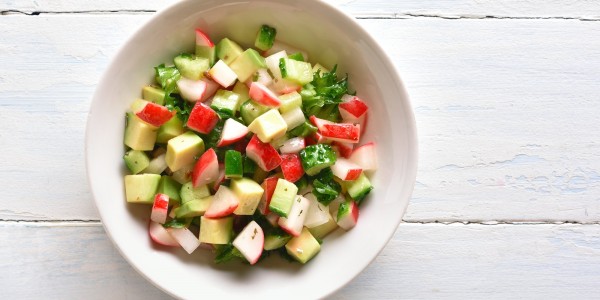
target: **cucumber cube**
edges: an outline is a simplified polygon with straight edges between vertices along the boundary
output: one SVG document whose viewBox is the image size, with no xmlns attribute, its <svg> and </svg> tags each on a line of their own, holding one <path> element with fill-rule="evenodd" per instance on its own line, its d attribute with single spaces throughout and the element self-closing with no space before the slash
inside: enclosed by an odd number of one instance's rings
<svg viewBox="0 0 600 300">
<path fill-rule="evenodd" d="M 142 97 L 143 99 L 160 105 L 164 105 L 165 92 L 162 89 L 150 86 L 145 86 L 142 91 Z"/>
<path fill-rule="evenodd" d="M 239 201 L 239 205 L 234 212 L 234 214 L 239 215 L 253 215 L 264 192 L 264 189 L 256 182 L 250 179 L 246 178 L 241 178 L 237 179 L 232 179 L 230 186 L 231 191 L 236 195 Z"/>
<path fill-rule="evenodd" d="M 132 113 L 127 113 L 127 123 L 124 136 L 124 144 L 134 150 L 144 151 L 148 151 L 153 150 L 157 137 L 158 128 L 146 123 L 140 119 Z"/>
<path fill-rule="evenodd" d="M 239 109 L 240 104 L 241 100 L 240 95 L 231 91 L 225 90 L 218 90 L 214 96 L 211 104 L 211 108 L 217 112 L 220 116 L 233 117 Z"/>
<path fill-rule="evenodd" d="M 243 161 L 243 171 L 244 175 L 250 175 L 254 174 L 257 168 L 257 166 L 255 162 L 253 160 L 246 156 L 244 156 Z"/>
<path fill-rule="evenodd" d="M 287 79 L 302 85 L 309 83 L 313 80 L 313 76 L 312 67 L 310 63 L 296 60 L 288 58 L 281 58 L 279 64 L 282 76 L 285 79 Z"/>
<path fill-rule="evenodd" d="M 277 184 L 273 193 L 269 207 L 269 210 L 277 214 L 282 217 L 287 217 L 288 213 L 290 212 L 293 202 L 296 197 L 298 190 L 296 185 L 284 179 L 278 179 Z"/>
<path fill-rule="evenodd" d="M 293 238 L 285 245 L 287 253 L 291 255 L 295 259 L 301 263 L 304 264 L 314 257 L 320 250 L 320 245 L 318 241 L 314 238 L 308 229 L 304 227 L 300 235 Z"/>
<path fill-rule="evenodd" d="M 229 179 L 234 178 L 239 178 L 243 177 L 243 161 L 241 153 L 235 150 L 228 150 L 225 154 L 225 178 Z"/>
<path fill-rule="evenodd" d="M 234 60 L 230 65 L 231 69 L 235 72 L 237 76 L 240 81 L 245 82 L 258 70 L 266 67 L 265 59 L 254 49 L 247 49 Z"/>
<path fill-rule="evenodd" d="M 276 29 L 267 25 L 262 25 L 257 35 L 255 42 L 255 47 L 263 51 L 266 51 L 270 49 L 273 45 L 275 38 L 277 32 Z"/>
<path fill-rule="evenodd" d="M 208 59 L 200 57 L 195 57 L 189 54 L 181 54 L 174 58 L 174 62 L 175 66 L 183 77 L 193 80 L 198 80 L 203 77 L 204 72 L 205 72 L 210 68 L 210 64 Z"/>
<path fill-rule="evenodd" d="M 203 153 L 205 148 L 203 140 L 193 132 L 189 131 L 169 140 L 167 145 L 166 160 L 167 164 L 171 171 L 175 172 L 181 168 L 194 162 L 195 158 Z"/>
<path fill-rule="evenodd" d="M 195 53 L 196 57 L 199 57 L 207 59 L 210 66 L 214 65 L 216 61 L 216 49 L 213 45 L 213 47 L 206 46 L 196 45 L 195 49 Z"/>
<path fill-rule="evenodd" d="M 185 218 L 190 218 L 200 216 L 202 216 L 206 211 L 211 204 L 213 197 L 210 196 L 199 199 L 192 200 L 184 203 L 179 207 L 176 213 L 176 219 Z"/>
<path fill-rule="evenodd" d="M 200 242 L 214 244 L 227 244 L 231 241 L 233 229 L 233 217 L 226 217 L 217 219 L 213 219 L 205 218 L 203 215 L 200 220 L 200 229 L 199 238 Z"/>
<path fill-rule="evenodd" d="M 249 90 L 248 86 L 244 83 L 243 82 L 237 81 L 232 90 L 232 91 L 240 96 L 240 104 L 250 99 L 249 94 Z"/>
<path fill-rule="evenodd" d="M 146 168 L 150 164 L 150 160 L 146 153 L 142 151 L 136 150 L 131 150 L 126 152 L 123 158 L 127 167 L 133 174 L 137 174 Z"/>
<path fill-rule="evenodd" d="M 184 133 L 185 131 L 183 126 L 183 122 L 177 116 L 173 116 L 171 119 L 159 127 L 156 140 L 157 143 L 167 143 L 171 139 Z"/>
<path fill-rule="evenodd" d="M 337 228 L 339 227 L 331 215 L 330 213 L 328 216 L 328 221 L 325 223 L 312 228 L 307 229 L 311 232 L 311 234 L 317 239 L 321 239 L 323 238 Z"/>
<path fill-rule="evenodd" d="M 256 134 L 263 143 L 267 143 L 274 139 L 275 139 L 284 135 L 288 128 L 286 123 L 277 109 L 272 109 L 267 112 L 263 114 L 258 117 L 248 126 L 248 130 Z"/>
<path fill-rule="evenodd" d="M 373 188 L 373 187 L 367 176 L 363 172 L 356 180 L 352 181 L 348 181 L 344 182 L 347 189 L 348 195 L 358 203 L 356 204 L 360 204 L 362 200 L 366 197 Z"/>
<path fill-rule="evenodd" d="M 138 175 L 126 175 L 124 179 L 125 183 L 125 187 L 126 197 L 127 202 L 132 203 L 153 204 L 155 196 L 161 176 L 156 174 L 142 174 Z"/>
<path fill-rule="evenodd" d="M 181 203 L 184 204 L 190 201 L 199 200 L 204 198 L 210 196 L 210 192 L 207 185 L 201 185 L 195 188 L 193 187 L 192 182 L 187 182 L 181 186 L 180 193 L 181 199 Z"/>
<path fill-rule="evenodd" d="M 242 104 L 240 108 L 240 115 L 242 119 L 246 125 L 250 124 L 258 117 L 268 111 L 270 111 L 268 107 L 257 103 L 251 100 L 248 100 Z"/>
<path fill-rule="evenodd" d="M 224 38 L 217 44 L 215 48 L 217 57 L 228 65 L 234 61 L 239 55 L 243 53 L 243 49 L 235 42 L 228 39 L 229 38 Z"/>
<path fill-rule="evenodd" d="M 292 59 L 298 61 L 304 61 L 304 58 L 302 53 L 301 52 L 298 52 L 294 53 L 288 56 L 289 59 Z"/>
<path fill-rule="evenodd" d="M 303 167 L 307 175 L 311 176 L 315 175 L 325 168 L 332 166 L 336 161 L 337 157 L 330 145 L 322 144 L 317 144 L 308 146 L 300 151 L 300 156 Z"/>
<path fill-rule="evenodd" d="M 283 233 L 281 234 L 276 233 L 273 233 L 266 235 L 264 241 L 264 250 L 272 250 L 280 248 L 284 246 L 292 237 L 291 235 Z"/>
<path fill-rule="evenodd" d="M 309 121 L 305 121 L 304 123 L 289 131 L 289 134 L 293 137 L 306 137 L 318 131 L 317 127 L 313 126 Z"/>
<path fill-rule="evenodd" d="M 163 175 L 160 180 L 158 188 L 157 193 L 165 194 L 169 196 L 169 204 L 172 205 L 181 202 L 180 192 L 181 188 L 181 184 L 179 183 L 169 176 Z"/>
<path fill-rule="evenodd" d="M 279 96 L 279 99 L 281 102 L 280 106 L 278 107 L 279 111 L 283 114 L 294 109 L 298 107 L 302 108 L 302 100 L 301 96 L 298 92 L 294 91 L 293 92 Z"/>
</svg>

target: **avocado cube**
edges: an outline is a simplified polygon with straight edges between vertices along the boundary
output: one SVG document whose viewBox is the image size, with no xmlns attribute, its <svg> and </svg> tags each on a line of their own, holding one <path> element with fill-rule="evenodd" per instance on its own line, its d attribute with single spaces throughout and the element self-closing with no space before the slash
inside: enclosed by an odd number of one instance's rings
<svg viewBox="0 0 600 300">
<path fill-rule="evenodd" d="M 188 165 L 194 162 L 195 158 L 203 153 L 205 148 L 203 140 L 193 132 L 189 131 L 169 140 L 167 144 L 166 161 L 170 170 L 174 172 L 186 165 Z"/>
<path fill-rule="evenodd" d="M 345 181 L 344 184 L 346 187 L 349 196 L 353 199 L 359 204 L 370 192 L 373 188 L 373 186 L 363 171 L 360 176 L 356 180 L 352 181 Z"/>
<path fill-rule="evenodd" d="M 240 108 L 240 115 L 242 119 L 246 125 L 250 124 L 257 118 L 261 115 L 269 111 L 269 107 L 259 104 L 251 100 L 248 100 L 242 104 Z"/>
<path fill-rule="evenodd" d="M 171 119 L 159 127 L 156 140 L 157 143 L 167 143 L 171 139 L 184 133 L 185 131 L 183 126 L 183 122 L 177 116 L 173 116 Z"/>
<path fill-rule="evenodd" d="M 277 109 L 272 109 L 267 112 L 263 114 L 258 117 L 248 126 L 248 130 L 256 134 L 263 143 L 267 143 L 274 139 L 278 138 L 282 136 L 286 133 L 288 127 L 285 121 Z"/>
<path fill-rule="evenodd" d="M 163 175 L 160 180 L 158 188 L 157 193 L 165 194 L 169 196 L 169 205 L 173 205 L 181 202 L 181 198 L 179 192 L 181 188 L 181 184 L 179 183 L 169 176 Z"/>
<path fill-rule="evenodd" d="M 301 263 L 304 264 L 314 257 L 320 250 L 320 245 L 318 241 L 314 238 L 308 229 L 304 227 L 300 235 L 291 239 L 285 246 L 287 253 L 295 259 Z"/>
<path fill-rule="evenodd" d="M 297 195 L 298 188 L 295 184 L 284 179 L 278 179 L 278 180 L 270 202 L 269 209 L 280 216 L 286 217 L 292 208 L 293 202 Z"/>
<path fill-rule="evenodd" d="M 132 113 L 127 113 L 127 123 L 124 136 L 124 144 L 134 150 L 144 151 L 148 151 L 153 150 L 156 141 L 158 128 L 147 123 L 143 121 L 136 116 Z"/>
<path fill-rule="evenodd" d="M 160 105 L 164 105 L 164 101 L 165 93 L 162 89 L 150 86 L 145 86 L 142 91 L 142 98 L 146 100 Z"/>
<path fill-rule="evenodd" d="M 298 107 L 302 108 L 302 100 L 301 96 L 298 92 L 294 91 L 293 92 L 286 94 L 280 96 L 279 99 L 281 102 L 280 106 L 278 108 L 281 114 L 283 114 L 292 110 Z"/>
<path fill-rule="evenodd" d="M 153 204 L 155 195 L 158 188 L 159 182 L 162 176 L 155 174 L 141 174 L 137 175 L 126 175 L 124 179 L 125 183 L 126 201 L 130 203 Z"/>
<path fill-rule="evenodd" d="M 273 233 L 266 235 L 264 239 L 264 250 L 272 250 L 280 248 L 284 246 L 292 237 L 291 235 L 283 233 L 283 234 L 276 233 Z"/>
<path fill-rule="evenodd" d="M 309 230 L 313 236 L 317 239 L 321 239 L 330 233 L 338 227 L 337 223 L 335 221 L 331 215 L 332 214 L 328 214 L 328 220 L 326 223 L 310 228 L 309 229 Z"/>
<path fill-rule="evenodd" d="M 241 54 L 230 64 L 230 68 L 235 72 L 238 77 L 239 81 L 245 82 L 258 70 L 266 67 L 265 59 L 255 50 L 250 48 L 245 51 Z"/>
<path fill-rule="evenodd" d="M 239 201 L 239 205 L 234 212 L 234 214 L 239 215 L 253 215 L 263 194 L 264 190 L 258 183 L 250 179 L 246 178 L 241 178 L 237 179 L 232 179 L 231 181 L 230 188 L 237 197 Z"/>
<path fill-rule="evenodd" d="M 181 54 L 174 58 L 174 62 L 175 66 L 183 77 L 193 80 L 198 80 L 202 78 L 204 73 L 210 68 L 209 60 L 205 58 L 199 57 L 195 57 L 189 54 Z"/>
<path fill-rule="evenodd" d="M 201 185 L 195 188 L 194 189 L 193 185 L 191 181 L 182 185 L 180 191 L 182 205 L 183 204 L 190 201 L 197 200 L 210 196 L 210 192 L 207 185 Z"/>
<path fill-rule="evenodd" d="M 182 185 L 190 181 L 191 180 L 191 176 L 195 165 L 195 162 L 191 162 L 193 163 L 184 166 L 178 170 L 172 173 L 171 177 L 177 182 Z"/>
<path fill-rule="evenodd" d="M 213 219 L 205 218 L 203 215 L 200 220 L 200 229 L 199 238 L 200 242 L 204 243 L 217 244 L 227 244 L 231 241 L 233 229 L 233 217 L 226 217 L 217 219 Z"/>
<path fill-rule="evenodd" d="M 216 46 L 216 55 L 219 59 L 223 61 L 228 65 L 232 63 L 239 55 L 243 53 L 243 49 L 235 42 L 227 38 L 223 38 Z"/>
<path fill-rule="evenodd" d="M 241 100 L 240 95 L 234 92 L 226 90 L 218 90 L 213 97 L 211 104 L 211 108 L 221 115 L 224 115 L 228 117 L 233 117 L 239 109 L 241 104 Z"/>
<path fill-rule="evenodd" d="M 249 90 L 248 86 L 244 83 L 239 81 L 237 81 L 232 90 L 232 91 L 240 96 L 240 104 L 250 99 L 249 94 Z"/>
<path fill-rule="evenodd" d="M 134 174 L 136 174 L 147 168 L 150 163 L 150 159 L 145 152 L 137 150 L 130 150 L 126 152 L 123 158 L 128 169 Z"/>
<path fill-rule="evenodd" d="M 209 196 L 199 199 L 192 200 L 184 203 L 179 207 L 176 213 L 176 219 L 184 218 L 188 218 L 200 216 L 204 215 L 204 214 L 212 202 L 213 198 L 212 196 Z"/>
</svg>

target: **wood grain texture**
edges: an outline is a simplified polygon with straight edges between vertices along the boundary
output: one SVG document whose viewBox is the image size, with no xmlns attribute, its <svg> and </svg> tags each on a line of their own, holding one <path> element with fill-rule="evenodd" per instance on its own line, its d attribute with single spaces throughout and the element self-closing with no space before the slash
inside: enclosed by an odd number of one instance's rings
<svg viewBox="0 0 600 300">
<path fill-rule="evenodd" d="M 419 16 L 447 18 L 567 18 L 586 20 L 600 20 L 600 3 L 596 1 L 574 0 L 570 1 L 550 0 L 552 1 L 536 0 L 521 1 L 517 0 L 502 1 L 486 0 L 428 0 L 424 1 L 354 0 L 327 0 L 331 4 L 336 5 L 358 17 L 399 18 L 405 18 Z M 18 11 L 24 13 L 47 12 L 54 13 L 77 12 L 101 12 L 105 13 L 114 12 L 145 12 L 159 10 L 172 3 L 172 0 L 150 0 L 118 1 L 114 0 L 102 1 L 86 0 L 82 1 L 72 0 L 63 1 L 41 0 L 8 0 L 0 4 L 0 11 Z"/>
<path fill-rule="evenodd" d="M 420 140 L 420 165 L 415 192 L 405 219 L 410 222 L 449 221 L 473 222 L 490 221 L 600 222 L 600 185 L 599 132 L 595 129 L 600 93 L 600 23 L 569 20 L 454 20 L 418 18 L 385 20 L 359 20 L 381 43 L 394 60 L 407 84 L 416 114 Z M 118 47 L 150 15 L 48 15 L 32 17 L 11 15 L 0 18 L 0 34 L 5 42 L 0 45 L 0 63 L 4 66 L 0 78 L 0 112 L 4 117 L 0 131 L 0 155 L 5 158 L 0 174 L 3 181 L 0 191 L 7 200 L 0 210 L 0 219 L 98 220 L 86 181 L 83 166 L 83 140 L 87 109 L 96 82 Z"/>
<path fill-rule="evenodd" d="M 502 299 L 515 298 L 538 299 L 597 299 L 597 284 L 600 277 L 600 231 L 598 225 L 483 225 L 401 224 L 395 236 L 374 262 L 360 275 L 347 286 L 334 295 L 331 299 L 477 299 L 481 298 Z M 137 274 L 120 256 L 108 240 L 101 226 L 96 224 L 88 225 L 59 224 L 48 226 L 44 224 L 2 223 L 0 227 L 0 241 L 11 241 L 12 247 L 0 247 L 0 279 L 4 298 L 33 299 L 45 298 L 66 299 L 168 299 L 168 297 Z"/>
</svg>

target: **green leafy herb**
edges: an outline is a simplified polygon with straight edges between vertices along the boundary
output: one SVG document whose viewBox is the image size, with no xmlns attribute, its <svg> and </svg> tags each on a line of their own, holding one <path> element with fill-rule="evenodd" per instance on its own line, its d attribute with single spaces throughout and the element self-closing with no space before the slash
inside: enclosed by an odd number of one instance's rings
<svg viewBox="0 0 600 300">
<path fill-rule="evenodd" d="M 177 219 L 173 219 L 163 224 L 163 227 L 168 228 L 184 228 L 186 225 L 186 223 L 182 220 Z"/>
<path fill-rule="evenodd" d="M 319 173 L 313 177 L 313 193 L 316 197 L 318 201 L 324 205 L 329 205 L 334 199 L 338 197 L 341 191 L 341 185 L 333 179 L 333 174 L 330 168 L 325 168 Z"/>
<path fill-rule="evenodd" d="M 173 66 L 166 66 L 163 64 L 155 67 L 156 79 L 165 92 L 164 104 L 170 111 L 177 110 L 177 117 L 186 123 L 193 108 L 194 104 L 181 98 L 177 86 L 177 82 L 181 77 L 179 70 Z"/>
<path fill-rule="evenodd" d="M 303 106 L 307 115 L 312 115 L 314 114 L 326 105 L 335 105 L 330 108 L 328 113 L 322 115 L 329 116 L 324 118 L 329 119 L 336 114 L 331 115 L 331 111 L 337 111 L 337 104 L 340 103 L 343 95 L 348 93 L 348 75 L 338 81 L 336 72 L 337 68 L 337 64 L 330 72 L 321 73 L 320 69 L 314 73 L 313 81 L 302 88 L 300 95 L 302 96 Z"/>
<path fill-rule="evenodd" d="M 219 264 L 228 262 L 237 259 L 241 259 L 245 260 L 242 255 L 237 248 L 236 248 L 231 244 L 227 244 L 218 247 L 216 252 L 215 263 Z"/>
</svg>

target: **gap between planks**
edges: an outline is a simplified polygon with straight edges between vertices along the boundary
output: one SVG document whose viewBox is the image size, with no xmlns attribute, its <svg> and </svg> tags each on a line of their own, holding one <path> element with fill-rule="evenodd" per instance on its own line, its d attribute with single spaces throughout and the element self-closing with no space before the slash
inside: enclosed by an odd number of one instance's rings
<svg viewBox="0 0 600 300">
<path fill-rule="evenodd" d="M 400 19 L 423 18 L 436 18 L 452 20 L 469 19 L 491 19 L 514 20 L 568 20 L 591 21 L 600 21 L 600 16 L 584 16 L 576 17 L 554 16 L 511 16 L 493 15 L 471 14 L 438 14 L 416 13 L 405 12 L 407 13 L 368 13 L 364 14 L 358 13 L 352 14 L 358 19 Z M 69 14 L 153 14 L 157 12 L 156 10 L 92 10 L 70 11 L 31 11 L 31 12 L 16 10 L 4 10 L 0 12 L 0 16 L 20 15 L 31 16 L 38 16 L 44 14 L 54 15 Z"/>
</svg>

